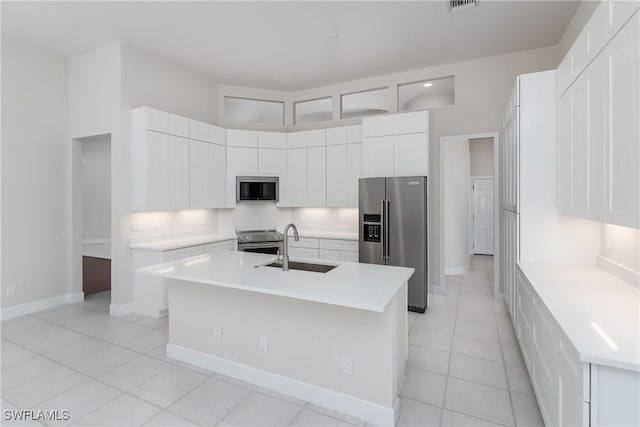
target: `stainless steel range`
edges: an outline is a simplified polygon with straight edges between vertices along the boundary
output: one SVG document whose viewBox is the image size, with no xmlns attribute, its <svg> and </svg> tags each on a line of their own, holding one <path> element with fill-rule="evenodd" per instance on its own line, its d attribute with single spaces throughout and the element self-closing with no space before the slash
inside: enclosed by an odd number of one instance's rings
<svg viewBox="0 0 640 427">
<path fill-rule="evenodd" d="M 282 251 L 282 247 L 284 238 L 283 234 L 273 229 L 269 229 L 267 230 L 236 230 L 236 232 L 238 243 L 238 251 L 253 252 L 271 254 L 280 254 Z"/>
</svg>

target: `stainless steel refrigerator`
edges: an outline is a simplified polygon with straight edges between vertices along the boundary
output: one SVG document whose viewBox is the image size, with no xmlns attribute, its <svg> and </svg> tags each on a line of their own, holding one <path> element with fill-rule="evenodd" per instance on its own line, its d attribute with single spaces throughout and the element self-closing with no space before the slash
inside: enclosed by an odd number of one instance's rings
<svg viewBox="0 0 640 427">
<path fill-rule="evenodd" d="M 359 261 L 365 263 L 412 267 L 416 269 L 408 284 L 408 307 L 410 311 L 424 312 L 428 304 L 427 237 L 427 178 L 422 176 L 412 177 L 367 178 L 359 179 Z"/>
</svg>

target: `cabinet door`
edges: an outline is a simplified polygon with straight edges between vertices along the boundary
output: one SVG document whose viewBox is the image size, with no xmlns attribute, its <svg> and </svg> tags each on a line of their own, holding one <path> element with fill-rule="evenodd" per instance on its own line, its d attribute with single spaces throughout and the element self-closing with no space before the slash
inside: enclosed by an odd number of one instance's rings
<svg viewBox="0 0 640 427">
<path fill-rule="evenodd" d="M 427 111 L 418 111 L 416 112 L 397 114 L 393 116 L 394 120 L 394 135 L 420 133 L 427 133 L 428 129 L 427 126 Z"/>
<path fill-rule="evenodd" d="M 258 147 L 263 148 L 268 148 L 287 149 L 287 134 L 279 132 L 258 132 Z"/>
<path fill-rule="evenodd" d="M 572 161 L 571 157 L 572 133 L 573 97 L 571 88 L 558 100 L 558 108 L 557 112 L 558 116 L 558 175 L 557 204 L 559 212 L 566 215 L 572 215 L 572 178 L 571 165 Z"/>
<path fill-rule="evenodd" d="M 189 135 L 189 119 L 179 116 L 172 114 L 168 114 L 169 126 L 169 132 L 170 134 L 187 138 Z"/>
<path fill-rule="evenodd" d="M 519 108 L 517 108 L 512 119 L 505 130 L 504 147 L 503 151 L 504 155 L 504 164 L 505 168 L 504 172 L 503 199 L 503 208 L 518 212 L 519 207 L 518 203 L 519 153 L 518 147 L 519 141 Z"/>
<path fill-rule="evenodd" d="M 237 147 L 258 147 L 258 138 L 257 131 L 239 130 L 229 129 L 231 130 L 227 130 L 227 145 Z"/>
<path fill-rule="evenodd" d="M 227 149 L 227 170 L 229 173 L 246 174 L 253 174 L 257 173 L 258 167 L 258 161 L 257 150 L 256 148 L 252 148 L 229 146 Z"/>
<path fill-rule="evenodd" d="M 428 163 L 428 146 L 426 133 L 419 133 L 417 134 L 399 135 L 394 137 L 394 171 L 393 176 L 426 176 L 428 171 L 427 165 Z"/>
<path fill-rule="evenodd" d="M 307 149 L 307 206 L 312 207 L 322 207 L 326 206 L 326 194 L 327 190 L 326 183 L 326 147 L 322 146 L 323 147 L 311 147 Z"/>
<path fill-rule="evenodd" d="M 363 137 L 367 138 L 371 137 L 388 136 L 394 134 L 394 119 L 392 115 L 387 116 L 371 117 L 367 117 L 363 119 Z"/>
<path fill-rule="evenodd" d="M 170 168 L 170 135 L 152 131 L 147 131 L 145 144 L 146 168 L 146 175 L 144 179 L 146 183 L 146 201 L 141 208 L 148 210 L 164 210 L 170 208 L 170 193 L 169 189 L 171 184 L 169 168 Z"/>
<path fill-rule="evenodd" d="M 363 177 L 384 177 L 393 176 L 394 172 L 394 160 L 393 162 L 394 149 L 393 136 L 365 138 L 363 145 Z"/>
<path fill-rule="evenodd" d="M 352 144 L 361 143 L 362 141 L 362 125 L 353 125 L 351 126 L 347 126 L 346 129 L 346 140 L 347 144 Z"/>
<path fill-rule="evenodd" d="M 571 153 L 571 163 L 570 167 L 571 179 L 571 213 L 576 216 L 585 216 L 588 202 L 588 192 L 587 177 L 589 168 L 588 151 L 587 117 L 588 113 L 587 108 L 587 79 L 583 74 L 574 84 L 572 91 L 573 103 L 571 125 L 572 126 Z"/>
<path fill-rule="evenodd" d="M 341 260 L 341 252 L 337 250 L 332 250 L 320 249 L 319 252 L 319 256 L 318 258 L 322 260 L 339 261 Z"/>
<path fill-rule="evenodd" d="M 327 207 L 345 207 L 347 204 L 347 162 L 346 145 L 331 145 L 327 147 L 327 174 L 326 178 L 327 184 Z"/>
<path fill-rule="evenodd" d="M 542 414 L 546 425 L 556 426 L 559 422 L 559 403 L 558 370 L 557 356 L 555 352 L 555 338 L 556 328 L 554 319 L 538 298 L 535 298 L 533 320 L 534 372 L 534 380 Z"/>
<path fill-rule="evenodd" d="M 504 231 L 504 250 L 503 265 L 504 285 L 505 301 L 512 319 L 515 319 L 516 289 L 516 262 L 519 256 L 518 245 L 518 214 L 506 210 L 503 211 Z"/>
<path fill-rule="evenodd" d="M 362 177 L 362 143 L 357 144 L 348 144 L 346 147 L 346 169 L 347 173 L 346 180 L 346 206 L 348 207 L 357 208 L 359 203 L 359 178 Z"/>
<path fill-rule="evenodd" d="M 189 139 L 176 136 L 171 136 L 170 147 L 170 209 L 189 209 Z"/>
<path fill-rule="evenodd" d="M 307 198 L 307 148 L 295 148 L 287 150 L 287 174 L 281 177 L 280 182 L 280 192 L 278 206 L 285 207 L 302 207 L 306 206 Z"/>
<path fill-rule="evenodd" d="M 190 176 L 190 208 L 195 209 L 219 208 L 226 206 L 226 163 L 225 146 L 198 141 L 190 140 L 190 166 L 189 170 Z"/>
<path fill-rule="evenodd" d="M 324 129 L 315 130 L 307 131 L 307 147 L 318 147 L 326 145 L 326 130 Z"/>
<path fill-rule="evenodd" d="M 563 369 L 559 369 L 558 374 L 558 378 L 559 400 L 558 404 L 559 412 L 559 426 L 563 427 L 589 426 L 589 419 L 584 417 L 584 407 L 585 403 L 582 399 L 582 397 Z"/>
<path fill-rule="evenodd" d="M 605 149 L 605 222 L 631 227 L 640 228 L 640 173 L 640 128 L 639 74 L 640 37 L 639 33 L 640 17 L 636 14 L 620 31 L 605 49 L 610 73 L 609 80 L 610 96 L 609 116 L 610 120 L 609 139 Z"/>
<path fill-rule="evenodd" d="M 287 167 L 287 150 L 279 149 L 272 149 L 258 148 L 258 172 L 266 174 L 282 174 L 286 173 Z"/>
<path fill-rule="evenodd" d="M 330 128 L 326 129 L 326 145 L 339 145 L 347 143 L 347 127 L 338 127 L 334 128 Z"/>
</svg>

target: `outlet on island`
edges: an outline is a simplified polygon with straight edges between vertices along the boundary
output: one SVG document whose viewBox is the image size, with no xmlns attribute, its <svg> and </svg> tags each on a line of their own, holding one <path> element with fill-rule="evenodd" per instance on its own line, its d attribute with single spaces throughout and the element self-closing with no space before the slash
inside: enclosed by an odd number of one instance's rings
<svg viewBox="0 0 640 427">
<path fill-rule="evenodd" d="M 352 358 L 351 358 L 347 356 L 343 356 L 342 363 L 342 370 L 344 374 L 348 375 L 352 375 L 353 373 L 353 363 Z"/>
<path fill-rule="evenodd" d="M 214 328 L 214 340 L 218 342 L 220 342 L 222 338 L 222 330 L 221 326 L 217 325 L 215 325 Z"/>
<path fill-rule="evenodd" d="M 15 285 L 8 285 L 6 289 L 6 296 L 8 297 L 15 296 L 16 288 L 15 290 Z"/>
<path fill-rule="evenodd" d="M 268 337 L 264 336 L 261 336 L 260 341 L 260 351 L 264 352 L 268 352 Z"/>
</svg>

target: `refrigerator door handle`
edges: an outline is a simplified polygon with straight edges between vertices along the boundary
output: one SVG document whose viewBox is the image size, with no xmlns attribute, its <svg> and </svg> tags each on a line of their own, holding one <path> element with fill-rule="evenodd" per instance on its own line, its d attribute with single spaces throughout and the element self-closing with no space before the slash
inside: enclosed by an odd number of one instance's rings
<svg viewBox="0 0 640 427">
<path fill-rule="evenodd" d="M 381 246 L 382 250 L 381 259 L 386 259 L 386 242 L 385 235 L 386 231 L 385 212 L 385 199 L 381 200 L 381 227 L 382 229 L 380 234 L 381 240 Z"/>
<path fill-rule="evenodd" d="M 385 241 L 386 245 L 385 250 L 385 259 L 389 259 L 390 257 L 389 252 L 390 254 L 389 235 L 389 224 L 388 224 L 390 219 L 389 216 L 389 210 L 390 202 L 391 201 L 387 200 L 385 202 L 385 206 L 386 210 L 384 216 L 386 221 L 385 232 L 386 236 L 385 237 Z"/>
</svg>

